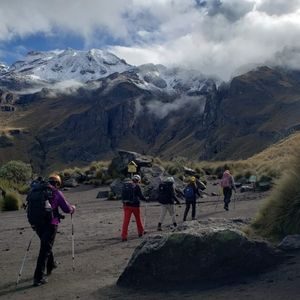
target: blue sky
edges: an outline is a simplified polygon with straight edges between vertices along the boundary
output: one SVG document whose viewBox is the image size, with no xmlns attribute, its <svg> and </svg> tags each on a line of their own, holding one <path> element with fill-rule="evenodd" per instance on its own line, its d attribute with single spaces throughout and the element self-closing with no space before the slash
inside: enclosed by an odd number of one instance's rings
<svg viewBox="0 0 300 300">
<path fill-rule="evenodd" d="M 161 63 L 165 65 L 177 65 L 196 68 L 203 73 L 228 79 L 237 71 L 253 65 L 269 63 L 277 63 L 300 68 L 299 54 L 300 44 L 300 0 L 144 0 L 0 0 L 0 61 L 10 64 L 26 55 L 30 50 L 41 51 L 70 48 L 87 50 L 93 48 L 108 49 L 131 64 L 154 63 Z"/>
</svg>

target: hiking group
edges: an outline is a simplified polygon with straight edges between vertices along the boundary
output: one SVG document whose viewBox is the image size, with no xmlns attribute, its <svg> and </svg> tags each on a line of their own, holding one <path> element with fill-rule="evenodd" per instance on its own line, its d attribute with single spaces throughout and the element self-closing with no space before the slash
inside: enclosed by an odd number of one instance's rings
<svg viewBox="0 0 300 300">
<path fill-rule="evenodd" d="M 162 225 L 167 213 L 170 215 L 173 224 L 173 228 L 177 228 L 177 224 L 175 210 L 175 204 L 181 204 L 177 196 L 176 197 L 176 192 L 182 195 L 185 199 L 186 207 L 184 213 L 183 221 L 186 221 L 191 205 L 192 207 L 192 220 L 195 220 L 196 212 L 196 202 L 197 196 L 201 197 L 201 191 L 206 188 L 205 184 L 194 176 L 191 176 L 189 182 L 182 192 L 175 189 L 175 181 L 173 177 L 168 177 L 159 184 L 158 189 L 158 197 L 157 199 L 161 206 L 161 210 L 157 228 L 158 231 L 162 231 Z M 141 218 L 140 207 L 140 199 L 147 203 L 148 199 L 143 194 L 139 185 L 141 179 L 140 175 L 134 175 L 131 181 L 126 181 L 123 183 L 122 196 L 124 216 L 121 237 L 123 241 L 127 241 L 129 223 L 132 213 L 135 217 L 138 234 L 139 237 L 143 236 L 145 233 Z M 144 224 L 145 226 L 145 219 Z"/>
<path fill-rule="evenodd" d="M 71 214 L 72 226 L 72 254 L 74 263 L 74 256 L 73 221 L 72 216 L 75 211 L 75 206 L 70 204 L 59 189 L 62 184 L 60 176 L 55 174 L 49 176 L 48 181 L 45 181 L 40 177 L 32 182 L 30 190 L 26 199 L 27 202 L 26 207 L 28 220 L 40 240 L 40 248 L 35 270 L 34 275 L 33 285 L 38 286 L 47 283 L 47 278 L 57 266 L 53 254 L 52 249 L 60 220 L 65 217 L 58 212 L 60 208 L 64 213 Z M 192 208 L 191 216 L 194 221 L 196 217 L 196 201 L 197 197 L 201 197 L 203 191 L 207 186 L 196 177 L 191 175 L 187 184 L 182 191 L 175 188 L 175 181 L 173 177 L 168 177 L 159 184 L 158 189 L 158 202 L 160 203 L 161 209 L 156 231 L 162 231 L 162 225 L 168 212 L 172 220 L 173 228 L 177 227 L 175 208 L 175 204 L 180 204 L 177 194 L 184 197 L 185 201 L 185 208 L 182 221 L 186 221 L 190 208 Z M 144 195 L 140 186 L 141 176 L 137 174 L 130 179 L 124 182 L 122 188 L 123 216 L 123 221 L 121 235 L 121 239 L 124 243 L 128 238 L 128 228 L 132 214 L 134 215 L 136 222 L 138 236 L 141 237 L 145 234 L 145 223 L 146 213 L 144 216 L 144 225 L 141 218 L 140 203 L 141 200 L 146 202 L 146 209 L 148 200 Z M 232 190 L 236 191 L 233 177 L 227 169 L 223 174 L 220 184 L 223 190 L 224 200 L 224 209 L 228 210 L 232 194 Z M 16 283 L 18 284 L 24 264 L 26 254 Z M 28 251 L 31 243 L 31 239 L 27 250 Z"/>
</svg>

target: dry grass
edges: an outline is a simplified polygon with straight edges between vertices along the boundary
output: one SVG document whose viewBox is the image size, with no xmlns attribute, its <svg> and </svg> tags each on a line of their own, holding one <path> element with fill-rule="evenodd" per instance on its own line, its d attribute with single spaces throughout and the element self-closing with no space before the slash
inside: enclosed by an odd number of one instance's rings
<svg viewBox="0 0 300 300">
<path fill-rule="evenodd" d="M 300 155 L 298 152 L 294 159 L 290 162 L 288 170 L 284 174 L 278 182 L 277 182 L 265 204 L 257 216 L 252 226 L 257 233 L 265 237 L 280 238 L 289 234 L 299 234 L 300 228 Z"/>
</svg>

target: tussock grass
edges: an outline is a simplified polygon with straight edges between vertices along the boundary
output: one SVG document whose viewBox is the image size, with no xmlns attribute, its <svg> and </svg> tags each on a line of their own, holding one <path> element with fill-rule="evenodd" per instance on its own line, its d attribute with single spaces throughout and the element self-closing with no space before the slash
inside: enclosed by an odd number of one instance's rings
<svg viewBox="0 0 300 300">
<path fill-rule="evenodd" d="M 17 191 L 21 194 L 25 194 L 29 191 L 29 187 L 30 188 L 28 184 L 21 182 L 17 182 L 5 179 L 0 178 L 0 189 L 4 191 L 8 191 L 10 190 Z"/>
<path fill-rule="evenodd" d="M 252 225 L 252 226 L 257 233 L 263 236 L 273 238 L 280 238 L 289 234 L 293 234 L 300 233 L 300 155 L 298 152 L 289 164 L 289 168 L 277 183 L 273 189 L 271 194 L 263 207 L 256 217 Z"/>
<path fill-rule="evenodd" d="M 18 193 L 14 191 L 7 191 L 1 202 L 1 209 L 4 211 L 8 211 L 19 210 L 22 204 L 21 199 L 19 193 Z"/>
</svg>

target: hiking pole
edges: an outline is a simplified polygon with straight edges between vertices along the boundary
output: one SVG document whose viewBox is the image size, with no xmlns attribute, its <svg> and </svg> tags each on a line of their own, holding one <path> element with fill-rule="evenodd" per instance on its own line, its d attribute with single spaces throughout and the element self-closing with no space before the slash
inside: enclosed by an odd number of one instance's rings
<svg viewBox="0 0 300 300">
<path fill-rule="evenodd" d="M 233 197 L 234 203 L 234 208 L 235 210 L 236 198 L 236 192 L 234 192 L 234 199 Z"/>
<path fill-rule="evenodd" d="M 146 228 L 147 213 L 148 204 L 149 203 L 145 202 L 144 213 L 144 232 Z"/>
<path fill-rule="evenodd" d="M 35 233 L 34 231 L 30 240 L 24 256 L 20 270 L 18 274 L 17 280 L 16 282 L 16 286 L 18 286 L 20 279 L 21 279 L 22 273 L 24 266 L 26 258 L 31 246 L 32 240 L 35 234 Z"/>
<path fill-rule="evenodd" d="M 71 218 L 72 230 L 72 270 L 75 271 L 75 256 L 74 241 L 74 225 L 73 218 L 73 214 L 71 214 Z"/>
<path fill-rule="evenodd" d="M 221 188 L 219 190 L 217 202 L 215 208 L 215 212 L 216 210 L 218 205 L 221 200 L 221 198 L 222 192 L 223 192 Z"/>
</svg>

